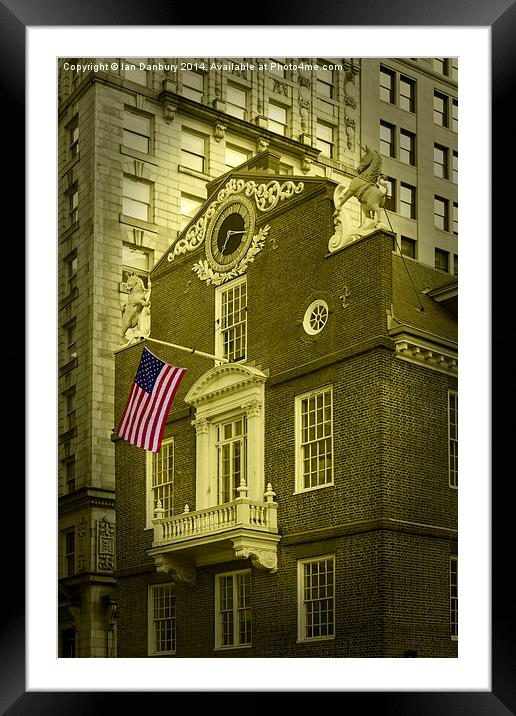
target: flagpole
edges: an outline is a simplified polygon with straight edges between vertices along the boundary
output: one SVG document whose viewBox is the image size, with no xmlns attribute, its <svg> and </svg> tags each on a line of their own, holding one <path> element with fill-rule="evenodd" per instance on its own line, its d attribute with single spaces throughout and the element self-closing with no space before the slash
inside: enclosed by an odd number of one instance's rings
<svg viewBox="0 0 516 716">
<path fill-rule="evenodd" d="M 228 358 L 216 356 L 211 354 L 200 351 L 194 348 L 190 348 L 152 338 L 146 337 L 142 337 L 141 340 L 149 341 L 186 352 L 225 363 L 229 363 L 230 362 Z"/>
</svg>

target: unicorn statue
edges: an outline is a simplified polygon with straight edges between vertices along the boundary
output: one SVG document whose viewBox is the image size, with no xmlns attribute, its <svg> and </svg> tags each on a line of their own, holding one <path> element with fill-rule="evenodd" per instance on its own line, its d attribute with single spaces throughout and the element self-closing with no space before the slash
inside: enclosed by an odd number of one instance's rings
<svg viewBox="0 0 516 716">
<path fill-rule="evenodd" d="M 383 207 L 388 190 L 388 186 L 381 172 L 382 159 L 378 151 L 370 149 L 367 145 L 363 148 L 364 153 L 357 168 L 357 176 L 353 178 L 347 188 L 341 183 L 335 189 L 333 199 L 335 208 L 334 217 L 335 231 L 329 242 L 329 250 L 332 252 L 377 228 L 381 226 L 380 217 L 380 212 Z M 360 203 L 365 222 L 358 230 L 352 228 L 344 212 L 344 206 L 351 197 L 355 197 Z"/>
</svg>

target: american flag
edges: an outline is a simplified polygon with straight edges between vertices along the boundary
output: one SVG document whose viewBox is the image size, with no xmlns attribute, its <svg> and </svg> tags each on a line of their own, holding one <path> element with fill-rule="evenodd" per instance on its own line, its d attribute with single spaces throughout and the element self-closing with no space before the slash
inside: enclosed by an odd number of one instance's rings
<svg viewBox="0 0 516 716">
<path fill-rule="evenodd" d="M 163 432 L 172 401 L 183 377 L 186 369 L 170 365 L 160 359 L 144 346 L 138 369 L 119 425 L 116 432 L 118 436 L 132 444 L 149 451 L 156 452 L 160 450 Z"/>
</svg>

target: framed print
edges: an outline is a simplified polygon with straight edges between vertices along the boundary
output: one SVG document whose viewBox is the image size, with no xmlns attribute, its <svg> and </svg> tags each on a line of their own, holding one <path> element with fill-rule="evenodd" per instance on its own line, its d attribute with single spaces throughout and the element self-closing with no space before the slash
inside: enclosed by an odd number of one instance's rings
<svg viewBox="0 0 516 716">
<path fill-rule="evenodd" d="M 510 164 L 505 103 L 513 56 L 514 8 L 465 8 L 458 2 L 441 14 L 431 5 L 403 18 L 374 7 L 378 24 L 365 26 L 367 3 L 348 17 L 322 5 L 318 19 L 299 7 L 299 29 L 280 19 L 274 26 L 190 25 L 181 13 L 132 9 L 131 25 L 119 24 L 108 8 L 38 7 L 2 8 L 11 56 L 4 87 L 21 119 L 8 135 L 21 141 L 22 86 L 27 88 L 28 371 L 26 612 L 18 557 L 7 557 L 18 588 L 7 615 L 4 710 L 13 714 L 49 709 L 86 713 L 124 692 L 311 691 L 340 691 L 390 712 L 509 713 L 515 706 L 508 635 L 513 618 L 500 579 L 510 525 L 490 461 L 490 232 L 507 212 L 489 204 L 490 183 Z M 149 442 L 134 441 L 135 385 L 153 395 L 170 365 L 185 371 L 147 411 Z M 400 402 L 387 371 L 401 372 L 415 397 Z M 367 439 L 368 415 L 389 414 L 388 428 Z M 465 486 L 457 508 L 457 434 L 467 437 L 460 454 Z M 428 497 L 434 473 L 446 474 L 446 497 Z M 378 161 L 365 183 L 379 195 L 368 203 L 355 184 Z M 469 238 L 458 279 L 458 222 Z M 456 301 L 458 285 L 462 375 L 457 375 Z M 439 469 L 431 464 L 434 436 L 446 449 Z M 496 127 L 490 168 L 489 131 Z M 80 77 L 91 72 L 90 95 Z M 374 296 L 382 311 L 366 309 Z M 418 43 L 403 36 L 410 26 Z M 375 512 L 377 498 L 389 508 Z"/>
</svg>

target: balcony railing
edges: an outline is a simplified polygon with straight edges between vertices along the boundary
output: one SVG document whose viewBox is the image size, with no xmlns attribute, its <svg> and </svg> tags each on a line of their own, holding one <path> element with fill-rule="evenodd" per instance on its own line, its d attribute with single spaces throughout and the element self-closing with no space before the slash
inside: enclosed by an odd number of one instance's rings
<svg viewBox="0 0 516 716">
<path fill-rule="evenodd" d="M 238 489 L 240 496 L 232 502 L 195 511 L 190 511 L 187 505 L 183 514 L 165 518 L 163 515 L 164 511 L 159 500 L 155 510 L 154 525 L 154 546 L 189 540 L 238 528 L 246 528 L 262 532 L 277 533 L 277 504 L 274 500 L 275 495 L 269 482 L 267 490 L 264 495 L 265 501 L 250 500 L 246 496 L 248 487 L 241 485 Z"/>
</svg>

